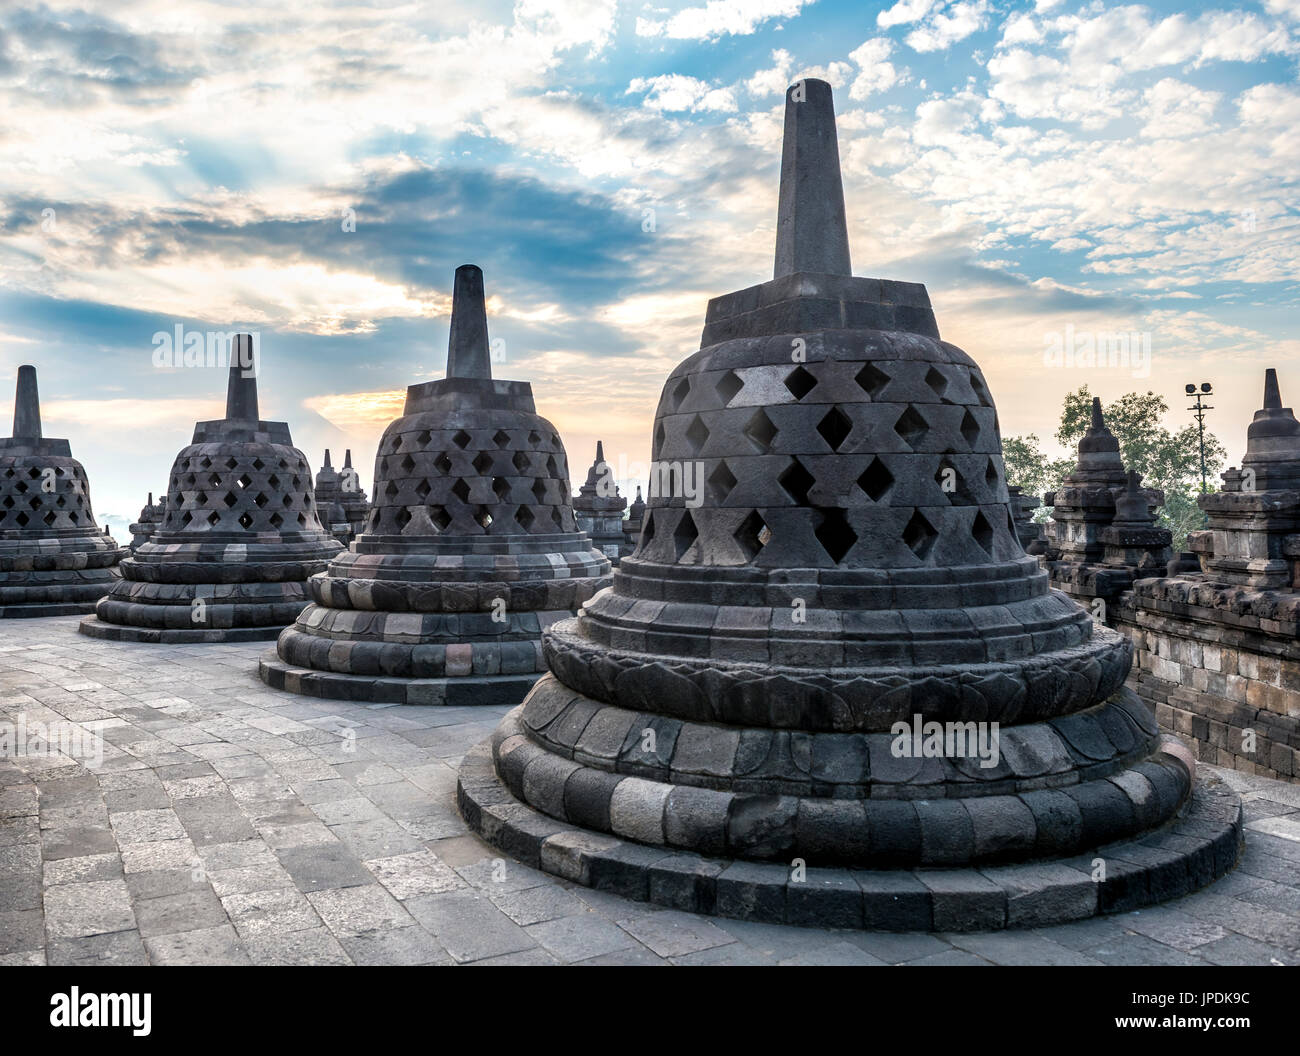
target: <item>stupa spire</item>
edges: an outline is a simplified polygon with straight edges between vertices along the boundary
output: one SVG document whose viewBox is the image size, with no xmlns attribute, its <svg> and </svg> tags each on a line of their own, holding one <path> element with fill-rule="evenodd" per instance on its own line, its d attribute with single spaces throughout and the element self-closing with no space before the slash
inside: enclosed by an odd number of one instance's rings
<svg viewBox="0 0 1300 1056">
<path fill-rule="evenodd" d="M 1277 376 L 1275 368 L 1267 368 L 1265 374 L 1264 396 L 1262 407 L 1266 410 L 1282 410 L 1282 404 Z"/>
<path fill-rule="evenodd" d="M 827 81 L 806 78 L 788 88 L 786 98 L 774 278 L 800 272 L 840 275 L 852 275 L 832 91 Z"/>
<path fill-rule="evenodd" d="M 14 438 L 42 438 L 42 433 L 36 368 L 31 365 L 23 365 L 18 368 L 15 402 L 13 432 Z"/>
<path fill-rule="evenodd" d="M 352 458 L 350 449 L 346 449 L 345 452 L 344 469 L 348 469 L 352 468 Z"/>
<path fill-rule="evenodd" d="M 324 454 L 323 469 L 332 469 L 330 450 L 325 448 Z"/>
<path fill-rule="evenodd" d="M 247 420 L 256 421 L 260 419 L 257 388 L 256 367 L 254 362 L 252 336 L 248 334 L 237 334 L 232 340 L 227 395 L 226 420 Z"/>
<path fill-rule="evenodd" d="M 467 264 L 459 267 L 455 272 L 446 377 L 491 379 L 491 373 L 485 303 L 483 273 L 477 265 Z"/>
</svg>

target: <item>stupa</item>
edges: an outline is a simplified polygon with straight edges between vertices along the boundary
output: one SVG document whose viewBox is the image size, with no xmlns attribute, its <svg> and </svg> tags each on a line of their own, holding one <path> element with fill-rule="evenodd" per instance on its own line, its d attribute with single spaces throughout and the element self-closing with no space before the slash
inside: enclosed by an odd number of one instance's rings
<svg viewBox="0 0 1300 1056">
<path fill-rule="evenodd" d="M 352 465 L 352 454 L 350 448 L 345 450 L 344 465 L 339 475 L 340 503 L 351 533 L 349 541 L 364 530 L 369 514 L 370 504 L 365 491 L 361 486 L 359 475 Z"/>
<path fill-rule="evenodd" d="M 1241 830 L 1239 799 L 1204 782 L 1193 793 L 1195 764 L 1184 747 L 1161 739 L 1151 712 L 1124 686 L 1133 647 L 1057 591 L 1019 544 L 1008 502 L 996 409 L 978 364 L 940 336 L 924 285 L 852 277 L 830 86 L 807 79 L 787 92 L 775 279 L 709 302 L 700 350 L 673 370 L 663 389 L 651 441 L 654 464 L 697 461 L 704 475 L 703 503 L 652 493 L 638 549 L 616 569 L 613 586 L 543 635 L 549 673 L 462 764 L 457 797 L 468 824 L 488 841 L 529 865 L 588 886 L 693 911 L 786 923 L 950 930 L 1036 925 L 1142 905 L 1204 884 L 1234 864 Z"/>
<path fill-rule="evenodd" d="M 325 449 L 322 469 L 315 475 L 314 492 L 319 520 L 341 545 L 346 547 L 350 542 L 354 534 L 343 504 L 343 493 L 340 474 L 333 468 L 329 449 Z"/>
<path fill-rule="evenodd" d="M 73 458 L 68 440 L 43 437 L 36 368 L 27 364 L 18 368 L 12 437 L 0 439 L 0 618 L 21 618 L 89 613 L 119 577 L 117 565 L 128 552 L 98 527 L 91 504 L 88 478 L 81 464 Z"/>
<path fill-rule="evenodd" d="M 128 529 L 132 534 L 130 549 L 134 552 L 139 546 L 148 541 L 150 537 L 160 524 L 164 515 L 165 501 L 155 504 L 154 495 L 150 491 L 146 503 L 142 508 L 136 522 L 129 525 Z"/>
<path fill-rule="evenodd" d="M 147 542 L 121 563 L 123 578 L 78 627 L 82 633 L 102 638 L 151 642 L 203 642 L 273 640 L 307 603 L 305 580 L 322 569 L 342 548 L 320 525 L 313 496 L 311 472 L 304 454 L 293 446 L 287 423 L 260 420 L 251 335 L 238 335 L 233 339 L 225 418 L 197 423 L 191 444 L 178 453 L 172 467 L 163 519 Z"/>
<path fill-rule="evenodd" d="M 605 460 L 602 441 L 598 441 L 595 460 L 588 471 L 586 480 L 573 500 L 574 512 L 578 528 L 590 537 L 595 548 L 616 564 L 625 553 L 630 552 L 624 530 L 624 512 L 627 508 L 627 501 L 619 492 L 611 467 Z"/>
<path fill-rule="evenodd" d="M 492 379 L 482 271 L 466 264 L 456 269 L 446 379 L 409 386 L 403 414 L 386 428 L 376 457 L 373 504 L 365 531 L 309 585 L 313 601 L 260 664 L 261 678 L 274 687 L 329 698 L 418 704 L 517 704 L 544 670 L 539 633 L 553 622 L 567 617 L 609 583 L 610 563 L 575 526 L 564 447 L 554 426 L 536 413 L 530 384 Z"/>
</svg>

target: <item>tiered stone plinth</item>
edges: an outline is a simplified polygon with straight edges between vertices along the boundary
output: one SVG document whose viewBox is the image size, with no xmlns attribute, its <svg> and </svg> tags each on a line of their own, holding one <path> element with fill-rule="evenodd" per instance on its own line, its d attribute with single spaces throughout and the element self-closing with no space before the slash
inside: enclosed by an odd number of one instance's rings
<svg viewBox="0 0 1300 1056">
<path fill-rule="evenodd" d="M 544 670 L 539 634 L 554 622 L 567 617 L 609 583 L 610 564 L 577 528 L 570 499 L 566 454 L 556 428 L 536 413 L 529 384 L 491 379 L 481 270 L 469 264 L 457 270 L 447 378 L 409 387 L 403 415 L 385 430 L 376 460 L 374 501 L 366 531 L 321 574 L 309 581 L 313 603 L 279 639 L 277 650 L 263 657 L 259 674 L 271 686 L 301 693 L 340 699 L 425 704 L 517 704 Z"/>
<path fill-rule="evenodd" d="M 613 478 L 612 468 L 605 461 L 602 442 L 598 441 L 595 461 L 589 469 L 586 480 L 573 500 L 574 513 L 578 529 L 591 537 L 593 547 L 605 555 L 614 565 L 635 547 L 629 545 L 624 529 L 624 513 L 627 508 L 627 500 L 621 495 Z"/>
<path fill-rule="evenodd" d="M 97 526 L 91 503 L 88 479 L 83 467 L 72 455 L 68 440 L 42 437 L 36 367 L 25 365 L 18 370 L 13 437 L 0 439 L 0 618 L 24 618 L 88 613 L 119 578 L 118 564 L 128 552 Z"/>
<path fill-rule="evenodd" d="M 1139 475 L 1124 471 L 1118 441 L 1105 425 L 1099 398 L 1093 398 L 1091 425 L 1078 445 L 1079 461 L 1058 490 L 1045 496 L 1045 503 L 1054 507 L 1052 537 L 1045 560 L 1053 586 L 1094 609 L 1094 615 L 1108 620 L 1108 608 L 1138 577 L 1163 574 L 1172 556 L 1170 531 L 1155 526 L 1155 511 L 1164 501 L 1162 490 L 1141 488 Z M 1103 606 L 1092 605 L 1099 598 Z"/>
<path fill-rule="evenodd" d="M 240 335 L 230 371 L 226 419 L 197 423 L 191 445 L 181 449 L 173 464 L 163 520 L 151 537 L 122 563 L 123 578 L 78 627 L 82 633 L 101 638 L 149 642 L 204 642 L 273 640 L 307 605 L 306 581 L 342 549 L 318 522 L 310 468 L 302 452 L 294 448 L 287 423 L 259 420 L 255 377 L 251 367 L 251 337 Z"/>
<path fill-rule="evenodd" d="M 543 636 L 549 673 L 462 766 L 459 798 L 466 821 L 488 841 L 542 869 L 590 885 L 697 911 L 763 920 L 899 928 L 986 928 L 1055 922 L 1179 895 L 1230 868 L 1238 851 L 1240 807 L 1231 793 L 1197 791 L 1190 753 L 1159 735 L 1152 713 L 1125 687 L 1132 647 L 1056 590 L 1018 541 L 1006 486 L 996 411 L 979 366 L 940 336 L 924 286 L 850 276 L 830 86 L 806 79 L 788 94 L 775 280 L 710 302 L 701 350 L 671 372 L 660 399 L 651 448 L 656 464 L 696 461 L 706 483 L 702 506 L 677 495 L 651 495 L 639 548 L 616 569 L 613 586 Z"/>
<path fill-rule="evenodd" d="M 1224 490 L 1197 499 L 1208 518 L 1208 528 L 1189 536 L 1191 548 L 1200 555 L 1203 572 L 1139 580 L 1122 600 L 1118 615 L 1138 646 L 1136 689 L 1155 708 L 1162 724 L 1191 740 L 1198 757 L 1212 763 L 1288 779 L 1300 779 L 1300 589 L 1300 423 L 1281 402 L 1275 370 L 1266 371 L 1264 402 L 1248 431 L 1247 451 L 1241 467 L 1223 473 Z"/>
</svg>

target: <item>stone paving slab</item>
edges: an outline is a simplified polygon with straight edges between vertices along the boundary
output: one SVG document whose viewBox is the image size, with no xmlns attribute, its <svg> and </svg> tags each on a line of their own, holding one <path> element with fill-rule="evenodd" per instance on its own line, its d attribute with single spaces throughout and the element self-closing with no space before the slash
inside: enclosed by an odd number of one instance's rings
<svg viewBox="0 0 1300 1056">
<path fill-rule="evenodd" d="M 0 623 L 0 723 L 106 723 L 103 765 L 64 755 L 0 759 L 0 965 L 37 964 L 1064 964 L 1300 964 L 1300 786 L 1223 769 L 1213 771 L 1241 795 L 1246 814 L 1246 846 L 1236 870 L 1201 892 L 1141 911 L 1014 933 L 888 933 L 764 924 L 699 916 L 569 884 L 510 859 L 470 834 L 455 809 L 456 768 L 466 751 L 489 735 L 507 708 L 364 705 L 304 698 L 271 690 L 256 677 L 259 644 L 161 645 L 113 642 L 79 636 L 73 616 Z"/>
</svg>

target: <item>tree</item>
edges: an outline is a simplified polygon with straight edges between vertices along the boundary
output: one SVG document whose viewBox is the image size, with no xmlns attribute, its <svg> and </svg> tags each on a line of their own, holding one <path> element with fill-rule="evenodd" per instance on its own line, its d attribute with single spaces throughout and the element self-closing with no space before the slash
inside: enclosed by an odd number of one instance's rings
<svg viewBox="0 0 1300 1056">
<path fill-rule="evenodd" d="M 1160 423 L 1170 409 L 1164 398 L 1151 391 L 1144 393 L 1128 393 L 1102 408 L 1106 424 L 1118 441 L 1124 466 L 1141 474 L 1144 486 L 1164 490 L 1165 502 L 1159 513 L 1159 524 L 1172 530 L 1174 550 L 1185 549 L 1187 532 L 1203 527 L 1206 519 L 1194 500 L 1201 487 L 1199 433 L 1193 424 L 1172 432 Z M 1054 490 L 1075 463 L 1074 457 L 1050 462 L 1038 450 L 1038 438 L 1033 435 L 1009 438 L 1004 447 L 1004 457 L 1008 448 L 1015 448 L 1016 472 L 1035 482 L 1034 492 Z M 1086 385 L 1065 396 L 1060 426 L 1054 437 L 1067 448 L 1075 448 L 1090 424 L 1092 397 Z M 1205 433 L 1205 456 L 1209 479 L 1215 480 L 1226 459 L 1226 449 L 1211 433 Z M 1009 483 L 1020 484 L 1012 475 L 1012 457 L 1006 456 Z"/>
</svg>

